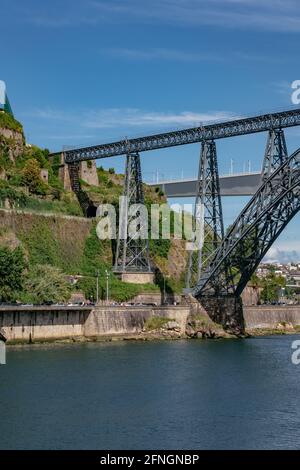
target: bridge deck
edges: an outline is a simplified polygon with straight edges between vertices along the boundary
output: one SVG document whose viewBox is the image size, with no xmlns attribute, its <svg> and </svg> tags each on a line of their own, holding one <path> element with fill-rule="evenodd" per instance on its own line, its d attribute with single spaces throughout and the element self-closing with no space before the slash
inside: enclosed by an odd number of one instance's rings
<svg viewBox="0 0 300 470">
<path fill-rule="evenodd" d="M 265 132 L 271 129 L 281 129 L 300 125 L 300 109 L 294 108 L 290 110 L 239 119 L 233 119 L 229 121 L 204 125 L 197 127 L 173 131 L 160 134 L 144 136 L 138 138 L 130 139 L 92 146 L 64 151 L 65 161 L 67 163 L 104 158 L 138 152 L 143 152 L 158 149 L 201 142 L 207 140 L 221 139 L 231 137 L 261 132 Z"/>
<path fill-rule="evenodd" d="M 251 173 L 249 174 L 233 175 L 220 177 L 220 190 L 222 196 L 251 196 L 255 194 L 261 182 L 261 173 Z M 196 195 L 197 181 L 196 177 L 193 179 L 166 181 L 161 181 L 157 183 L 147 183 L 153 187 L 158 187 L 170 198 L 176 198 L 193 197 Z"/>
</svg>

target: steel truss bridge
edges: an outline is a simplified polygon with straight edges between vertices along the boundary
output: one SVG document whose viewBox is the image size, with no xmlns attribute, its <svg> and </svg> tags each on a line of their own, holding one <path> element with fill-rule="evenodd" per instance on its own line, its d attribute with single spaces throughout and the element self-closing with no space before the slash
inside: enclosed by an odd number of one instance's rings
<svg viewBox="0 0 300 470">
<path fill-rule="evenodd" d="M 91 160 L 131 154 L 131 153 L 142 152 L 195 143 L 199 143 L 205 140 L 213 140 L 244 135 L 261 132 L 265 132 L 271 129 L 281 129 L 300 125 L 300 109 L 294 109 L 280 112 L 233 120 L 225 122 L 171 132 L 120 141 L 77 149 L 73 149 L 65 151 L 65 163 L 72 163 L 87 160 Z"/>
<path fill-rule="evenodd" d="M 300 207 L 300 149 L 288 157 L 284 133 L 284 129 L 300 125 L 300 108 L 286 111 L 233 120 L 209 125 L 82 148 L 68 150 L 63 153 L 64 162 L 69 165 L 71 175 L 75 175 L 80 161 L 126 155 L 126 163 L 124 195 L 128 196 L 128 204 L 143 204 L 142 178 L 140 164 L 140 152 L 196 143 L 201 143 L 201 149 L 196 192 L 194 223 L 200 230 L 200 236 L 195 250 L 189 252 L 189 258 L 186 283 L 188 288 L 197 299 L 205 299 L 230 296 L 238 298 L 264 255 Z M 267 132 L 267 141 L 258 189 L 231 227 L 227 234 L 224 234 L 216 144 L 217 139 L 239 136 L 259 132 Z M 115 272 L 151 272 L 148 241 L 129 237 L 118 240 Z M 122 210 L 122 226 L 128 226 L 128 207 Z M 76 188 L 80 192 L 78 178 L 75 178 Z"/>
</svg>

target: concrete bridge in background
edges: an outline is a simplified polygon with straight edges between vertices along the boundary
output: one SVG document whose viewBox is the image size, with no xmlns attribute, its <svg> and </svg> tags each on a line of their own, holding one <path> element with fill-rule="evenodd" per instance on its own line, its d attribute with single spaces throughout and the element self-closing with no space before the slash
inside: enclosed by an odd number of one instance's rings
<svg viewBox="0 0 300 470">
<path fill-rule="evenodd" d="M 254 173 L 247 173 L 222 176 L 219 177 L 220 185 L 220 192 L 221 196 L 250 196 L 254 195 L 261 183 L 262 177 L 261 173 L 256 172 Z M 169 198 L 174 198 L 195 197 L 197 193 L 197 177 L 195 176 L 194 178 L 173 180 L 164 180 L 156 182 L 146 183 L 153 187 L 159 187 L 165 194 Z"/>
</svg>

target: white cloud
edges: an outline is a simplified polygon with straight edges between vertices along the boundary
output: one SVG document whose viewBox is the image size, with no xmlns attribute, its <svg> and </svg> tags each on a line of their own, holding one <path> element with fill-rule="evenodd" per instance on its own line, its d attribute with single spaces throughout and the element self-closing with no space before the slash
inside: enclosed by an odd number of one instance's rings
<svg viewBox="0 0 300 470">
<path fill-rule="evenodd" d="M 292 81 L 285 80 L 281 80 L 281 81 L 271 83 L 272 88 L 276 91 L 275 92 L 281 95 L 287 96 L 287 95 L 291 96 L 293 91 L 292 86 L 291 88 L 292 82 Z"/>
<path fill-rule="evenodd" d="M 128 59 L 139 60 L 163 60 L 172 61 L 191 62 L 214 61 L 223 61 L 226 59 L 219 55 L 208 53 L 195 53 L 183 50 L 179 50 L 162 48 L 152 48 L 144 50 L 139 49 L 121 48 L 106 48 L 100 50 L 100 53 L 107 55 Z"/>
<path fill-rule="evenodd" d="M 34 141 L 41 145 L 59 149 L 62 145 L 83 146 L 96 144 L 153 134 L 165 132 L 172 130 L 199 126 L 210 121 L 224 121 L 239 117 L 230 112 L 224 111 L 215 111 L 203 113 L 198 113 L 189 111 L 181 112 L 159 112 L 127 108 L 112 108 L 88 110 L 80 109 L 64 110 L 49 108 L 43 108 L 20 113 L 20 117 L 28 131 L 26 140 L 33 141 L 32 136 L 36 135 Z"/>
<path fill-rule="evenodd" d="M 253 62 L 284 63 L 285 58 L 281 56 L 273 57 L 265 55 L 253 54 L 246 51 L 231 51 L 230 56 L 217 54 L 206 50 L 206 52 L 190 52 L 189 50 L 161 48 L 156 48 L 140 49 L 121 47 L 100 48 L 100 54 L 106 56 L 130 60 L 149 61 L 161 60 L 164 61 L 199 63 L 204 62 L 227 62 L 231 59 L 232 62 L 240 61 Z M 282 86 L 280 82 L 271 84 L 276 87 L 276 89 Z"/>
<path fill-rule="evenodd" d="M 244 28 L 276 31 L 281 32 L 300 32 L 300 19 L 299 4 L 297 0 L 267 0 L 263 1 L 259 0 L 152 0 L 151 8 L 144 2 L 137 0 L 128 0 L 124 2 L 119 0 L 111 1 L 95 0 L 91 2 L 101 15 L 102 20 L 113 21 L 131 22 L 142 21 L 148 23 L 158 22 L 163 23 L 172 23 L 193 26 L 205 25 L 218 26 L 229 28 Z"/>
<path fill-rule="evenodd" d="M 203 25 L 236 29 L 248 29 L 265 31 L 288 32 L 300 33 L 300 13 L 298 0 L 174 0 L 152 0 L 150 5 L 146 1 L 136 0 L 95 0 L 71 2 L 67 0 L 62 0 L 58 15 L 49 9 L 45 15 L 43 9 L 28 16 L 23 15 L 23 21 L 30 21 L 38 26 L 53 27 L 72 27 L 84 24 L 96 25 L 105 23 L 118 24 L 151 24 L 155 23 L 180 25 L 192 27 L 198 27 Z"/>
<path fill-rule="evenodd" d="M 272 263 L 278 262 L 283 263 L 296 262 L 300 262 L 300 239 L 299 242 L 289 243 L 291 242 L 282 243 L 272 246 L 266 255 L 263 261 L 268 263 Z"/>
<path fill-rule="evenodd" d="M 198 113 L 186 111 L 180 113 L 164 112 L 147 112 L 137 109 L 111 109 L 93 112 L 89 112 L 85 117 L 84 126 L 91 128 L 99 128 L 123 126 L 138 127 L 148 127 L 158 126 L 162 127 L 171 126 L 197 126 L 210 121 L 233 119 L 235 114 L 222 111 L 218 111 L 210 113 Z"/>
<path fill-rule="evenodd" d="M 23 115 L 33 118 L 37 118 L 40 120 L 47 120 L 71 124 L 78 127 L 93 129 L 120 128 L 131 128 L 135 127 L 142 128 L 147 128 L 159 127 L 159 128 L 184 126 L 185 127 L 202 125 L 207 122 L 228 120 L 239 117 L 232 112 L 224 111 L 216 111 L 204 113 L 198 113 L 189 111 L 185 111 L 177 113 L 169 112 L 161 112 L 145 111 L 133 108 L 112 108 L 96 110 L 88 110 L 84 111 L 74 110 L 68 112 L 49 108 L 41 110 L 37 109 Z"/>
</svg>

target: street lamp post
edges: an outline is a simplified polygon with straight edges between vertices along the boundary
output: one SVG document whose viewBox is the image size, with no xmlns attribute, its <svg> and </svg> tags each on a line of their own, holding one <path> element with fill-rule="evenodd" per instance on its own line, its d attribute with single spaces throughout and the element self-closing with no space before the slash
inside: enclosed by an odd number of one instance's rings
<svg viewBox="0 0 300 470">
<path fill-rule="evenodd" d="M 105 269 L 106 279 L 106 301 L 107 305 L 109 301 L 109 279 L 110 273 L 106 270 Z"/>
<path fill-rule="evenodd" d="M 99 270 L 97 270 L 96 273 L 96 304 L 100 303 L 99 302 Z"/>
<path fill-rule="evenodd" d="M 163 303 L 166 304 L 167 304 L 167 292 L 166 283 L 166 279 L 169 279 L 169 276 L 167 275 L 163 275 Z"/>
</svg>

